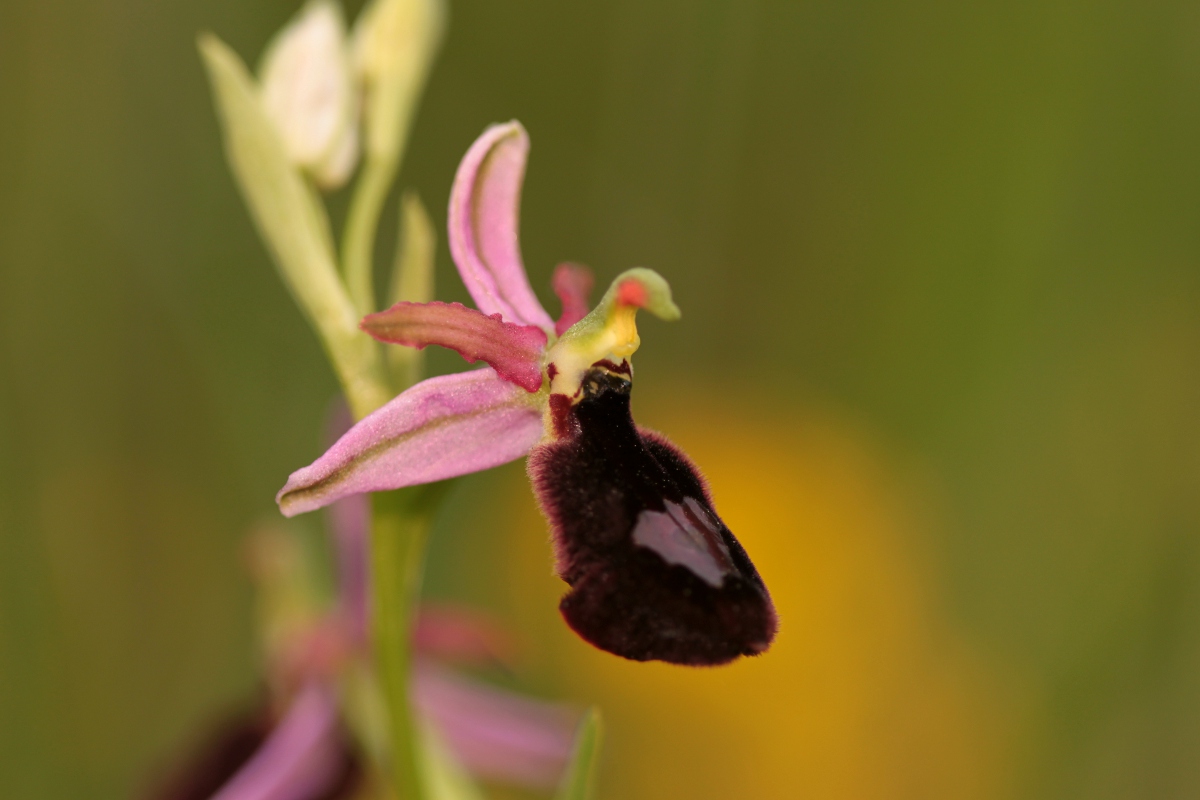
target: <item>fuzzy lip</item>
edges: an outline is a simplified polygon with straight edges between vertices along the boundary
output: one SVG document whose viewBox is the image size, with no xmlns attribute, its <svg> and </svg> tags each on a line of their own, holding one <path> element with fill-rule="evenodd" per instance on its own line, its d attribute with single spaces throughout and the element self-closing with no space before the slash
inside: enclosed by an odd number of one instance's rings
<svg viewBox="0 0 1200 800">
<path fill-rule="evenodd" d="M 742 547 L 716 513 L 700 473 L 677 447 L 661 436 L 636 427 L 629 410 L 632 382 L 608 362 L 587 369 L 578 399 L 561 396 L 556 438 L 537 445 L 529 459 L 529 474 L 552 531 L 558 575 L 572 587 L 559 604 L 566 623 L 589 643 L 624 658 L 690 665 L 716 665 L 765 651 L 774 637 L 778 621 L 768 591 Z"/>
</svg>

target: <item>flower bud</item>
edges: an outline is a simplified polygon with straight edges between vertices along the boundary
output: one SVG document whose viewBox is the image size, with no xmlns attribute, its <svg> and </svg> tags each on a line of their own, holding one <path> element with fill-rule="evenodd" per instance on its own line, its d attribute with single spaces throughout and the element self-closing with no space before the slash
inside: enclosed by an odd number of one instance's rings
<svg viewBox="0 0 1200 800">
<path fill-rule="evenodd" d="M 359 149 L 357 124 L 358 104 L 351 67 L 346 30 L 340 6 L 331 0 L 312 0 L 275 37 L 264 55 L 260 71 L 263 101 L 267 113 L 278 129 L 289 157 L 306 170 L 325 188 L 335 188 L 346 181 L 358 161 Z"/>
</svg>

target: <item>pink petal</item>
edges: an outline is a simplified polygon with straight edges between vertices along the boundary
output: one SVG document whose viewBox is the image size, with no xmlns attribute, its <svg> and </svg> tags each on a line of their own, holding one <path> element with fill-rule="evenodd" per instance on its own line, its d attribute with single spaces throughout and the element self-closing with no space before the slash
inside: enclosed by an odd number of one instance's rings
<svg viewBox="0 0 1200 800">
<path fill-rule="evenodd" d="M 291 516 L 321 507 L 348 495 L 432 482 L 494 467 L 525 455 L 542 435 L 541 409 L 526 393 L 488 368 L 429 379 L 414 386 L 359 422 L 314 463 L 293 473 L 276 499 L 284 515 Z"/>
<path fill-rule="evenodd" d="M 424 662 L 418 663 L 414 678 L 414 701 L 418 711 L 436 727 L 463 765 L 475 776 L 536 788 L 551 788 L 557 784 L 571 753 L 577 716 L 560 706 L 538 701 L 455 676 L 447 671 Z"/>
<path fill-rule="evenodd" d="M 321 796 L 338 777 L 343 768 L 344 753 L 341 743 L 335 702 L 329 689 L 316 684 L 310 684 L 297 695 L 286 715 L 251 759 L 213 796 L 212 800 L 310 800 Z"/>
<path fill-rule="evenodd" d="M 547 341 L 546 333 L 539 327 L 503 322 L 499 313 L 490 316 L 457 303 L 432 302 L 428 303 L 399 302 L 388 310 L 366 316 L 359 326 L 376 339 L 384 342 L 422 348 L 430 344 L 437 344 L 454 350 L 470 363 L 482 360 L 492 366 L 500 376 L 532 392 L 537 392 L 542 383 L 542 357 Z"/>
<path fill-rule="evenodd" d="M 413 646 L 422 655 L 445 661 L 474 666 L 509 665 L 514 660 L 515 645 L 510 636 L 495 620 L 476 610 L 461 606 L 423 603 L 420 607 L 413 636 Z"/>
<path fill-rule="evenodd" d="M 459 166 L 451 192 L 448 216 L 449 246 L 464 283 L 479 309 L 486 314 L 500 313 L 507 320 L 523 324 L 533 324 L 549 332 L 555 326 L 530 287 L 521 258 L 518 235 L 519 202 L 529 144 L 528 134 L 517 121 L 489 127 L 470 148 Z"/>
<path fill-rule="evenodd" d="M 594 284 L 592 273 L 586 266 L 564 262 L 556 267 L 552 280 L 552 286 L 562 305 L 562 312 L 555 326 L 555 334 L 560 336 L 573 325 L 587 315 L 590 309 L 590 294 Z"/>
</svg>

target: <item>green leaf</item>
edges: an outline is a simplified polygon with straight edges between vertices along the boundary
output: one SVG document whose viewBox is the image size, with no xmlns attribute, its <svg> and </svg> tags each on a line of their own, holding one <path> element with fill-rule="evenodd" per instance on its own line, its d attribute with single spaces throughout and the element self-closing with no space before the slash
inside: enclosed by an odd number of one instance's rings
<svg viewBox="0 0 1200 800">
<path fill-rule="evenodd" d="M 338 276 L 328 219 L 315 193 L 288 158 L 284 146 L 261 101 L 259 89 L 242 61 L 230 48 L 210 33 L 199 36 L 198 46 L 209 75 L 222 128 L 228 161 L 255 223 L 290 291 L 320 336 L 356 416 L 361 417 L 391 398 L 383 381 L 378 348 L 372 340 L 357 329 L 358 316 Z"/>
<path fill-rule="evenodd" d="M 432 222 L 418 196 L 412 192 L 406 192 L 400 201 L 400 230 L 388 301 L 390 306 L 400 302 L 426 303 L 433 299 L 435 262 L 436 236 Z M 385 349 L 396 389 L 401 391 L 423 379 L 424 350 L 401 346 L 390 346 Z"/>
<path fill-rule="evenodd" d="M 603 729 L 601 715 L 598 708 L 592 707 L 585 715 L 580 724 L 571 760 L 562 784 L 556 796 L 557 800 L 590 800 L 594 797 L 602 739 Z"/>
<path fill-rule="evenodd" d="M 485 796 L 432 727 L 425 725 L 421 729 L 420 741 L 425 800 L 485 800 Z"/>
</svg>

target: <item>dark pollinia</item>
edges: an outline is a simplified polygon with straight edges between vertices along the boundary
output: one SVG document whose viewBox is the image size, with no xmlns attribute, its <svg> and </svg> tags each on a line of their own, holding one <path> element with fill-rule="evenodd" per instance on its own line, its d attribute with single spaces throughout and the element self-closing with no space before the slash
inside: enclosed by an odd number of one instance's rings
<svg viewBox="0 0 1200 800">
<path fill-rule="evenodd" d="M 768 592 L 746 553 L 715 512 L 702 479 L 687 457 L 661 435 L 637 428 L 631 416 L 629 368 L 605 363 L 587 371 L 578 403 L 553 402 L 558 440 L 535 448 L 528 461 L 531 478 L 554 535 L 558 575 L 572 587 L 559 604 L 565 620 L 582 638 L 602 649 L 635 661 L 658 660 L 685 665 L 716 665 L 765 651 L 776 633 L 777 619 Z"/>
</svg>

